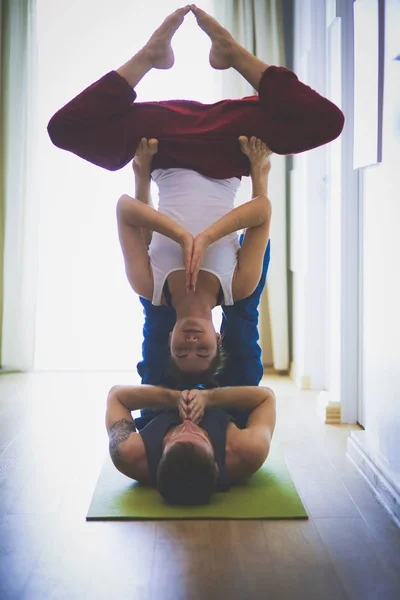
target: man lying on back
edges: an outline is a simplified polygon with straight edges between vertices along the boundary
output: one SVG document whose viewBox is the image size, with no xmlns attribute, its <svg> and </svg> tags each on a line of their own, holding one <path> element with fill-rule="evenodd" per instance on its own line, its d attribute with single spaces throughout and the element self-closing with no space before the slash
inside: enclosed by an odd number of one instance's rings
<svg viewBox="0 0 400 600">
<path fill-rule="evenodd" d="M 190 505 L 207 504 L 215 491 L 228 491 L 231 484 L 239 482 L 250 476 L 260 468 L 268 456 L 275 425 L 275 396 L 271 389 L 265 387 L 247 386 L 179 391 L 153 386 L 115 386 L 110 390 L 107 401 L 106 425 L 109 436 L 110 455 L 116 468 L 125 475 L 140 482 L 156 487 L 164 499 L 171 504 Z M 130 412 L 139 409 L 163 409 L 141 429 L 140 418 L 135 421 Z M 240 430 L 229 413 L 229 409 L 249 412 L 246 428 Z"/>
</svg>

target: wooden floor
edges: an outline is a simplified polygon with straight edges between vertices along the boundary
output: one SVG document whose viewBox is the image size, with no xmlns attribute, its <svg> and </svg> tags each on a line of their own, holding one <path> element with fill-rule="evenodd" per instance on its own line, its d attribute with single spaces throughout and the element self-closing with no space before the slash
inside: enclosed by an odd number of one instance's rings
<svg viewBox="0 0 400 600">
<path fill-rule="evenodd" d="M 337 600 L 341 599 L 382 600 L 400 598 L 400 533 L 345 455 L 348 427 L 324 426 L 315 413 L 315 393 L 297 391 L 286 378 L 270 378 L 267 383 L 277 391 L 278 419 L 275 440 L 283 450 L 290 470 L 310 517 L 309 521 L 235 521 L 85 522 L 85 516 L 107 447 L 104 425 L 105 395 L 112 384 L 131 382 L 129 374 L 38 373 L 31 375 L 2 375 L 0 379 L 0 600 L 108 600 L 277 599 Z"/>
</svg>

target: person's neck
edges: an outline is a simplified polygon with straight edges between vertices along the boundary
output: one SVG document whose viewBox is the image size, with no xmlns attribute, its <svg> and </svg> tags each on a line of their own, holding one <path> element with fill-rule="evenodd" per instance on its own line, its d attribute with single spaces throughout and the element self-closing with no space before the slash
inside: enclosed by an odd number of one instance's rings
<svg viewBox="0 0 400 600">
<path fill-rule="evenodd" d="M 168 279 L 170 289 L 172 304 L 177 314 L 178 319 L 182 318 L 193 317 L 211 319 L 211 311 L 216 305 L 220 284 L 218 279 L 212 274 L 200 271 L 195 292 L 191 291 L 187 292 L 185 286 L 185 271 L 178 271 L 171 274 Z"/>
</svg>

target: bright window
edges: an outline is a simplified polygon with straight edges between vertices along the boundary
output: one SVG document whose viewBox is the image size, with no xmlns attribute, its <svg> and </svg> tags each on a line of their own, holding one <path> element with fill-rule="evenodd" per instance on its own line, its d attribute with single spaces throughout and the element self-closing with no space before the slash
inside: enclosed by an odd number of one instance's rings
<svg viewBox="0 0 400 600">
<path fill-rule="evenodd" d="M 41 135 L 37 144 L 40 161 L 40 239 L 39 284 L 35 355 L 35 368 L 41 370 L 134 370 L 141 351 L 143 317 L 140 304 L 127 283 L 117 236 L 115 212 L 116 201 L 123 192 L 133 193 L 133 180 L 130 165 L 115 173 L 107 172 L 53 146 L 47 135 L 46 128 L 49 117 L 87 86 L 107 72 L 120 66 L 140 48 L 166 15 L 179 6 L 177 2 L 162 0 L 148 2 L 127 0 L 102 1 L 96 0 L 38 0 L 39 74 L 39 106 Z M 152 71 L 137 87 L 139 101 L 175 98 L 196 99 L 205 102 L 215 102 L 214 73 L 208 63 L 209 40 L 197 26 L 192 15 L 188 16 L 175 38 L 176 66 L 170 71 Z M 201 6 L 207 11 L 209 3 L 205 0 Z"/>
</svg>

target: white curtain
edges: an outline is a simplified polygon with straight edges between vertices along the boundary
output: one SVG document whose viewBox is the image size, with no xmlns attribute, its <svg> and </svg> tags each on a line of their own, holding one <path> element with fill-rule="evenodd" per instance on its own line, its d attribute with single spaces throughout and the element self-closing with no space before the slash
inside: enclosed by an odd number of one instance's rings
<svg viewBox="0 0 400 600">
<path fill-rule="evenodd" d="M 285 158 L 277 155 L 273 155 L 269 191 L 273 209 L 271 236 L 271 260 L 267 280 L 267 287 L 261 301 L 260 316 L 261 344 L 264 338 L 262 331 L 270 320 L 272 345 L 273 365 L 276 370 L 285 371 L 289 369 L 289 338 L 287 272 L 287 226 L 285 170 Z M 281 0 L 214 0 L 215 15 L 221 24 L 229 30 L 238 42 L 253 54 L 269 65 L 285 66 L 282 5 Z M 235 70 L 220 71 L 219 79 L 222 97 L 239 97 L 253 94 L 254 90 Z M 240 201 L 246 201 L 250 196 L 250 180 L 244 180 L 241 187 Z M 265 300 L 268 293 L 268 302 Z"/>
<path fill-rule="evenodd" d="M 27 370 L 33 367 L 34 353 L 38 245 L 38 191 L 36 173 L 36 160 L 34 142 L 37 122 L 36 89 L 37 66 L 36 59 L 36 25 L 35 20 L 36 0 L 1 0 L 1 46 L 2 50 L 1 95 L 2 110 L 1 115 L 2 159 L 2 195 L 4 222 L 4 229 L 3 288 L 3 323 L 1 339 L 2 361 L 2 369 Z"/>
</svg>

